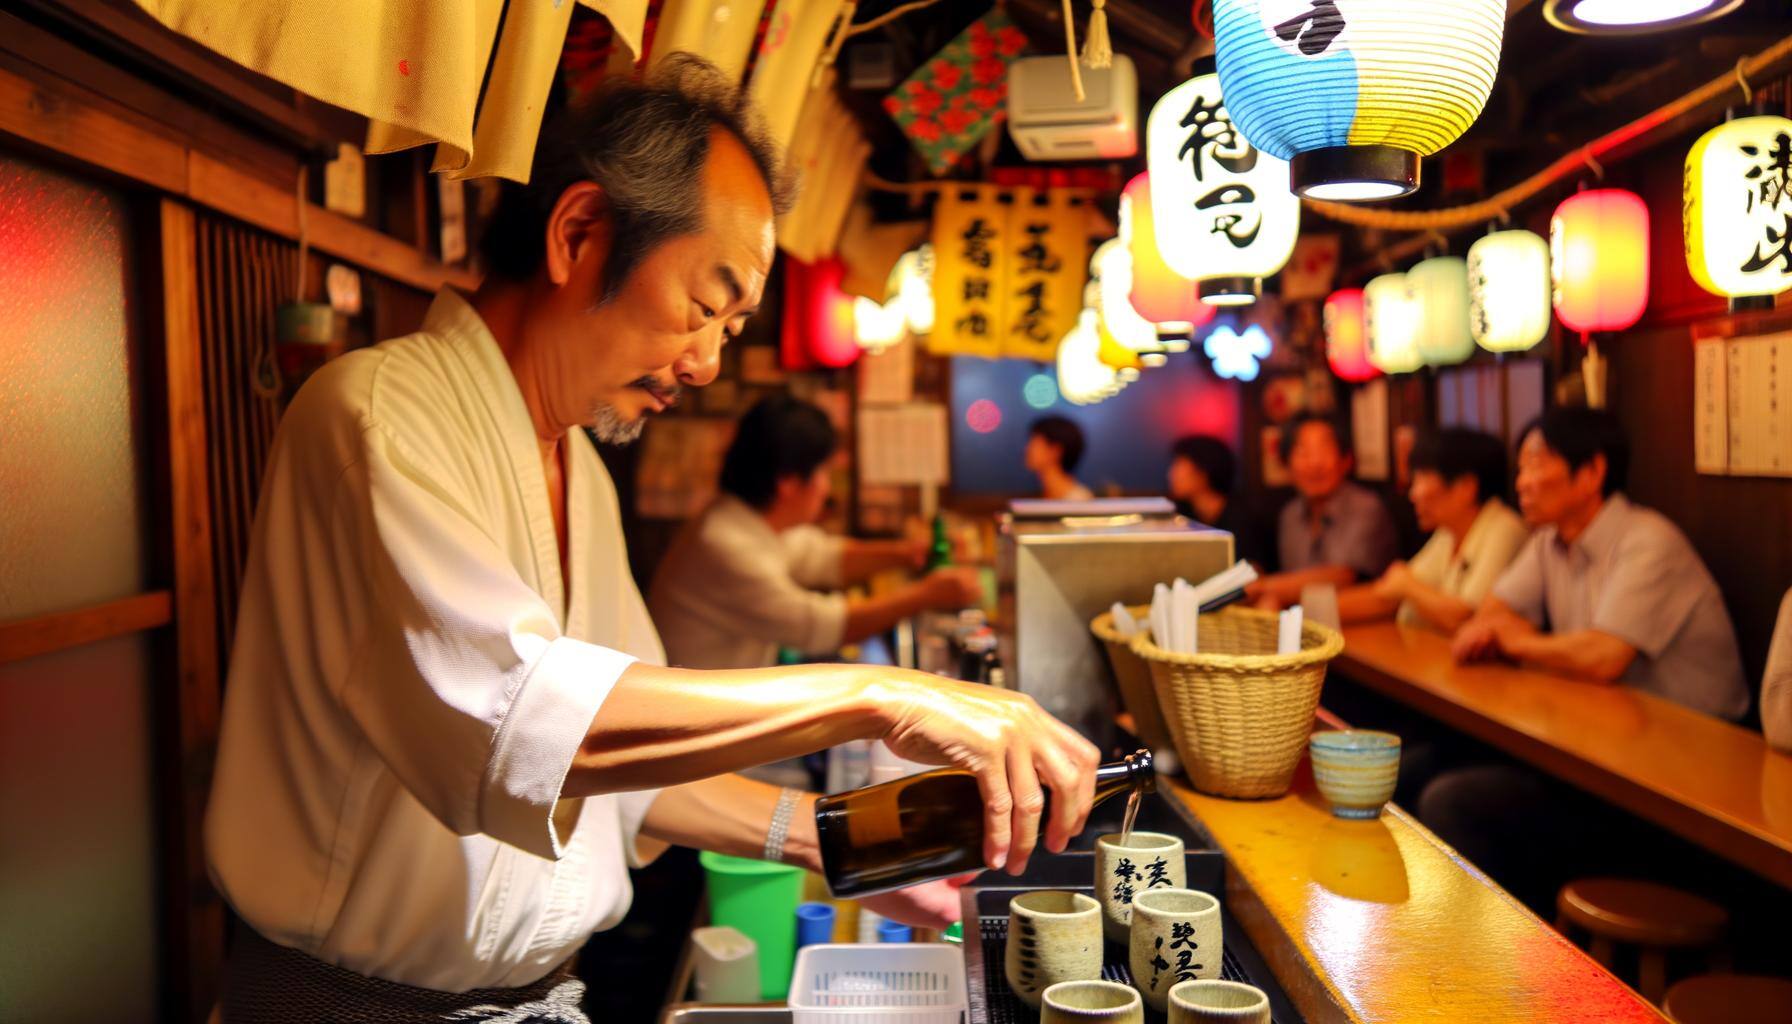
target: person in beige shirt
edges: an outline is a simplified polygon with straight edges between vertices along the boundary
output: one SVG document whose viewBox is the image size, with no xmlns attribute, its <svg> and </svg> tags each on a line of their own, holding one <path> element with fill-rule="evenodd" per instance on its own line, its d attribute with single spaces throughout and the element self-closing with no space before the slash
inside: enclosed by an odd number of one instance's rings
<svg viewBox="0 0 1792 1024">
<path fill-rule="evenodd" d="M 1623 495 L 1630 450 L 1622 429 L 1610 414 L 1586 409 L 1558 409 L 1544 415 L 1522 435 L 1516 486 L 1524 516 L 1538 530 L 1500 579 L 1473 619 L 1457 632 L 1453 648 L 1459 661 L 1503 657 L 1581 679 L 1634 686 L 1714 716 L 1735 720 L 1745 715 L 1750 702 L 1733 627 L 1718 586 L 1682 532 L 1660 513 L 1633 504 Z"/>
<path fill-rule="evenodd" d="M 836 589 L 892 568 L 920 569 L 927 555 L 926 542 L 857 540 L 831 536 L 814 524 L 822 515 L 830 489 L 829 472 L 838 444 L 835 431 L 820 408 L 785 395 L 762 400 L 743 417 L 723 463 L 720 497 L 680 533 L 657 569 L 648 604 L 673 666 L 707 669 L 741 669 L 773 666 L 780 646 L 814 656 L 866 639 L 925 609 L 957 610 L 982 601 L 982 582 L 974 569 L 943 568 L 881 597 L 849 597 Z"/>
<path fill-rule="evenodd" d="M 1461 428 L 1447 428 L 1421 437 L 1412 450 L 1410 495 L 1420 527 L 1432 533 L 1430 539 L 1410 562 L 1396 561 L 1375 582 L 1350 588 L 1339 595 L 1339 613 L 1344 622 L 1361 622 L 1394 617 L 1401 625 L 1426 626 L 1451 634 L 1469 619 L 1530 534 L 1520 517 L 1500 498 L 1507 479 L 1507 460 L 1503 444 L 1489 434 Z"/>
<path fill-rule="evenodd" d="M 1047 416 L 1034 421 L 1029 428 L 1028 442 L 1024 451 L 1025 466 L 1040 480 L 1041 496 L 1045 500 L 1079 501 L 1093 500 L 1093 493 L 1074 476 L 1086 448 L 1086 441 L 1080 426 L 1063 416 Z"/>
</svg>

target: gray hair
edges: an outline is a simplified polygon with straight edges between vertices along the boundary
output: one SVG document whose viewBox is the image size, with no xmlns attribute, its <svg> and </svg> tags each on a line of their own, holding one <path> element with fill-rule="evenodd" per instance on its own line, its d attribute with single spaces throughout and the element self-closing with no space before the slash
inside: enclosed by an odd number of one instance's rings
<svg viewBox="0 0 1792 1024">
<path fill-rule="evenodd" d="M 589 180 L 603 189 L 612 209 L 614 232 L 601 302 L 613 297 L 642 260 L 665 240 L 701 231 L 703 220 L 701 176 L 713 131 L 720 128 L 739 140 L 761 173 L 776 213 L 786 213 L 794 199 L 794 187 L 759 114 L 740 89 L 707 60 L 680 52 L 663 59 L 645 80 L 621 78 L 605 83 L 585 102 L 556 116 L 541 132 L 528 185 L 507 184 L 480 246 L 490 273 L 503 279 L 526 280 L 537 274 L 545 258 L 544 236 L 549 216 L 567 187 Z"/>
</svg>

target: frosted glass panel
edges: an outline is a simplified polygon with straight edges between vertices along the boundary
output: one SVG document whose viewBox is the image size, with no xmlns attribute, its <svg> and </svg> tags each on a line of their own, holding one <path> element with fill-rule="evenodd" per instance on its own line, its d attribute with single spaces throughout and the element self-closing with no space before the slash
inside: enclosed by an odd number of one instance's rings
<svg viewBox="0 0 1792 1024">
<path fill-rule="evenodd" d="M 128 221 L 120 196 L 28 162 L 0 156 L 0 621 L 125 597 L 145 589 L 144 534 L 131 389 L 130 300 L 127 285 Z"/>
<path fill-rule="evenodd" d="M 156 879 L 150 746 L 150 640 L 140 633 L 0 666 L 0 1020 L 13 1024 L 153 1021 L 156 996 Z"/>
</svg>

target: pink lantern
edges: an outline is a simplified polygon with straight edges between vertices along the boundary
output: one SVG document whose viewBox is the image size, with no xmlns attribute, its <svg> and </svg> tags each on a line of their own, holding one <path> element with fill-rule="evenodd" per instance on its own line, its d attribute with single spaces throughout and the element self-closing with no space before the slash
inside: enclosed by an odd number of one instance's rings
<svg viewBox="0 0 1792 1024">
<path fill-rule="evenodd" d="M 1363 290 L 1354 288 L 1336 291 L 1326 300 L 1323 310 L 1324 331 L 1326 338 L 1328 364 L 1338 377 L 1348 382 L 1359 383 L 1372 379 L 1381 373 L 1369 360 L 1370 351 Z"/>
<path fill-rule="evenodd" d="M 1619 189 L 1600 189 L 1581 192 L 1562 202 L 1552 218 L 1550 243 L 1555 312 L 1567 328 L 1584 333 L 1623 330 L 1638 322 L 1647 304 L 1649 284 L 1649 217 L 1646 203 L 1636 193 Z"/>
</svg>

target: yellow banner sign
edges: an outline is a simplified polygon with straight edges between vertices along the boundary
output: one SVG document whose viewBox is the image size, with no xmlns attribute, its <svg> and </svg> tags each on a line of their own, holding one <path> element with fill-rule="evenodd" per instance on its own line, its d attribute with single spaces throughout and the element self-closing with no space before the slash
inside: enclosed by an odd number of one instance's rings
<svg viewBox="0 0 1792 1024">
<path fill-rule="evenodd" d="M 927 348 L 936 355 L 1006 356 L 1050 362 L 1062 337 L 1076 324 L 1087 274 L 1088 244 L 1083 194 L 1062 190 L 1004 189 L 983 185 L 951 188 L 941 196 L 935 211 L 933 234 L 936 317 Z"/>
</svg>

